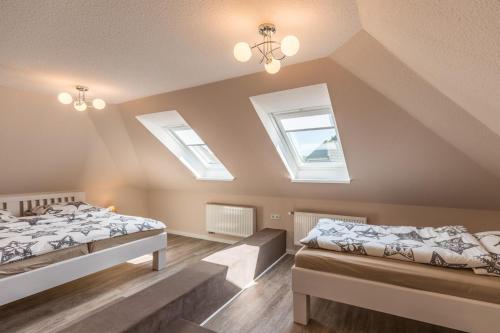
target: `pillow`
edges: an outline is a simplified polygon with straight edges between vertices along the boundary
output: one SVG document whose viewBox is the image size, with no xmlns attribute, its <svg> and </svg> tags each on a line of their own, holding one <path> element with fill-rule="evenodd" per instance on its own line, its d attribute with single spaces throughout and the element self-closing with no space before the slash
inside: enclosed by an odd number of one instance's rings
<svg viewBox="0 0 500 333">
<path fill-rule="evenodd" d="M 0 209 L 0 222 L 13 222 L 17 220 L 17 218 L 10 212 L 6 210 Z"/>
<path fill-rule="evenodd" d="M 56 203 L 47 205 L 38 206 L 32 209 L 31 210 L 30 214 L 41 215 L 49 214 L 52 215 L 70 215 L 78 213 L 82 213 L 93 212 L 100 209 L 87 203 L 79 201 L 75 202 Z"/>
<path fill-rule="evenodd" d="M 338 226 L 342 229 L 346 228 L 345 229 L 349 231 L 356 227 L 365 227 L 369 225 L 352 222 L 345 222 L 338 220 L 334 220 L 330 218 L 320 218 L 315 226 L 311 230 L 303 239 L 299 240 L 300 243 L 310 248 L 320 248 L 321 246 L 318 242 L 318 238 L 322 236 L 341 236 L 345 234 L 338 232 L 338 230 L 334 228 Z M 327 231 L 322 228 L 324 228 L 328 229 Z"/>
<path fill-rule="evenodd" d="M 42 205 L 31 208 L 30 210 L 26 210 L 24 213 L 24 216 L 29 216 L 44 215 L 50 205 Z"/>
<path fill-rule="evenodd" d="M 475 235 L 483 246 L 490 254 L 491 257 L 484 257 L 483 260 L 486 265 L 486 267 L 474 268 L 474 273 L 483 275 L 500 276 L 500 231 L 490 231 L 477 233 Z"/>
</svg>

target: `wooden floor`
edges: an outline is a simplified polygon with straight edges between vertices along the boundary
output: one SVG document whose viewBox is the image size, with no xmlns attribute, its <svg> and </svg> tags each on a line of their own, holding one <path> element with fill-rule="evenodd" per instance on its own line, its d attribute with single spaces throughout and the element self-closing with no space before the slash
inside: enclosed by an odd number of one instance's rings
<svg viewBox="0 0 500 333">
<path fill-rule="evenodd" d="M 292 311 L 291 268 L 293 264 L 293 256 L 287 255 L 280 263 L 258 280 L 256 285 L 246 290 L 234 301 L 209 321 L 205 326 L 217 332 L 232 333 L 287 333 L 312 332 L 359 333 L 363 332 L 378 333 L 425 333 L 429 332 L 436 333 L 451 333 L 456 331 L 394 316 L 319 299 L 311 298 L 311 321 L 307 327 L 293 323 Z"/>
<path fill-rule="evenodd" d="M 138 264 L 126 263 L 7 305 L 0 308 L 0 332 L 55 332 L 120 299 L 137 292 L 178 271 L 187 265 L 225 247 L 224 244 L 178 236 L 169 235 L 167 253 L 168 267 L 160 272 L 152 272 L 150 261 Z M 306 327 L 294 324 L 292 318 L 291 267 L 293 263 L 293 257 L 288 255 L 260 279 L 256 285 L 245 291 L 233 302 L 207 323 L 206 327 L 221 333 L 236 333 L 325 332 L 348 333 L 361 332 L 419 332 L 450 333 L 455 331 L 358 308 L 317 299 L 312 299 L 312 322 Z"/>
<path fill-rule="evenodd" d="M 159 272 L 152 271 L 151 261 L 138 264 L 126 263 L 52 289 L 7 305 L 0 307 L 0 332 L 41 332 L 45 333 L 56 332 L 95 311 L 131 294 L 135 293 L 174 273 L 206 256 L 227 246 L 227 244 L 219 243 L 173 235 L 168 235 L 167 262 L 167 268 Z"/>
</svg>

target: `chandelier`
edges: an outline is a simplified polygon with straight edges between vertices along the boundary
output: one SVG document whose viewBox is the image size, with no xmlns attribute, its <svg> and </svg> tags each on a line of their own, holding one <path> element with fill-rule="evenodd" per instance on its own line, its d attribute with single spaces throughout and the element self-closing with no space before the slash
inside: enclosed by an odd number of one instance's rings
<svg viewBox="0 0 500 333">
<path fill-rule="evenodd" d="M 277 73 L 280 69 L 282 60 L 288 56 L 293 56 L 298 52 L 300 45 L 298 38 L 292 35 L 285 36 L 281 42 L 273 40 L 272 35 L 276 32 L 276 28 L 273 24 L 267 23 L 259 25 L 258 30 L 263 37 L 262 42 L 256 43 L 251 47 L 247 42 L 240 42 L 235 45 L 233 50 L 233 54 L 236 59 L 241 62 L 246 62 L 251 58 L 253 49 L 257 49 L 261 55 L 260 63 L 264 63 L 265 70 L 271 74 Z"/>
<path fill-rule="evenodd" d="M 94 98 L 90 104 L 86 97 L 86 93 L 89 91 L 88 87 L 78 85 L 74 88 L 76 88 L 77 92 L 74 99 L 70 93 L 66 92 L 62 92 L 58 94 L 58 100 L 63 104 L 68 105 L 72 103 L 75 110 L 80 111 L 84 111 L 88 108 L 94 108 L 100 110 L 105 109 L 106 105 L 105 101 L 99 98 Z"/>
</svg>

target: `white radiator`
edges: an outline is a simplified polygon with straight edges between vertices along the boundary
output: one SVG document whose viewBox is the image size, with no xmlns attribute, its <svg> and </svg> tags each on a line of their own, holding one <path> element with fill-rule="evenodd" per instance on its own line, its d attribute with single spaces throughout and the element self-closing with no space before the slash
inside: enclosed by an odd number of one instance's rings
<svg viewBox="0 0 500 333">
<path fill-rule="evenodd" d="M 243 207 L 219 204 L 206 204 L 206 227 L 208 232 L 213 233 L 224 234 L 233 236 L 248 237 L 256 232 L 256 212 L 254 207 Z"/>
<path fill-rule="evenodd" d="M 306 236 L 310 231 L 317 223 L 320 218 L 329 218 L 339 220 L 346 222 L 350 222 L 366 224 L 368 218 L 364 217 L 344 216 L 340 215 L 322 214 L 302 212 L 293 212 L 294 220 L 294 244 L 300 246 L 301 244 L 299 241 Z"/>
</svg>

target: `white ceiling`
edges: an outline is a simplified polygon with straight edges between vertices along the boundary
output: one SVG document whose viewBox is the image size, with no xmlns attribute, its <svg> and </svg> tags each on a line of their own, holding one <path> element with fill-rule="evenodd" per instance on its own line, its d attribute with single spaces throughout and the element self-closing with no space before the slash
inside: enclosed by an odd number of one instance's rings
<svg viewBox="0 0 500 333">
<path fill-rule="evenodd" d="M 114 103 L 243 75 L 264 70 L 255 56 L 249 63 L 238 63 L 232 56 L 233 45 L 239 41 L 255 42 L 261 40 L 256 30 L 259 23 L 272 22 L 278 27 L 277 39 L 289 34 L 295 34 L 301 41 L 301 49 L 297 55 L 287 60 L 285 65 L 325 57 L 351 38 L 360 28 L 359 16 L 355 1 L 347 0 L 302 1 L 298 0 L 207 1 L 113 0 L 62 1 L 56 0 L 33 1 L 0 0 L 0 85 L 52 93 L 72 88 L 76 83 L 90 86 L 92 93 Z"/>
</svg>

